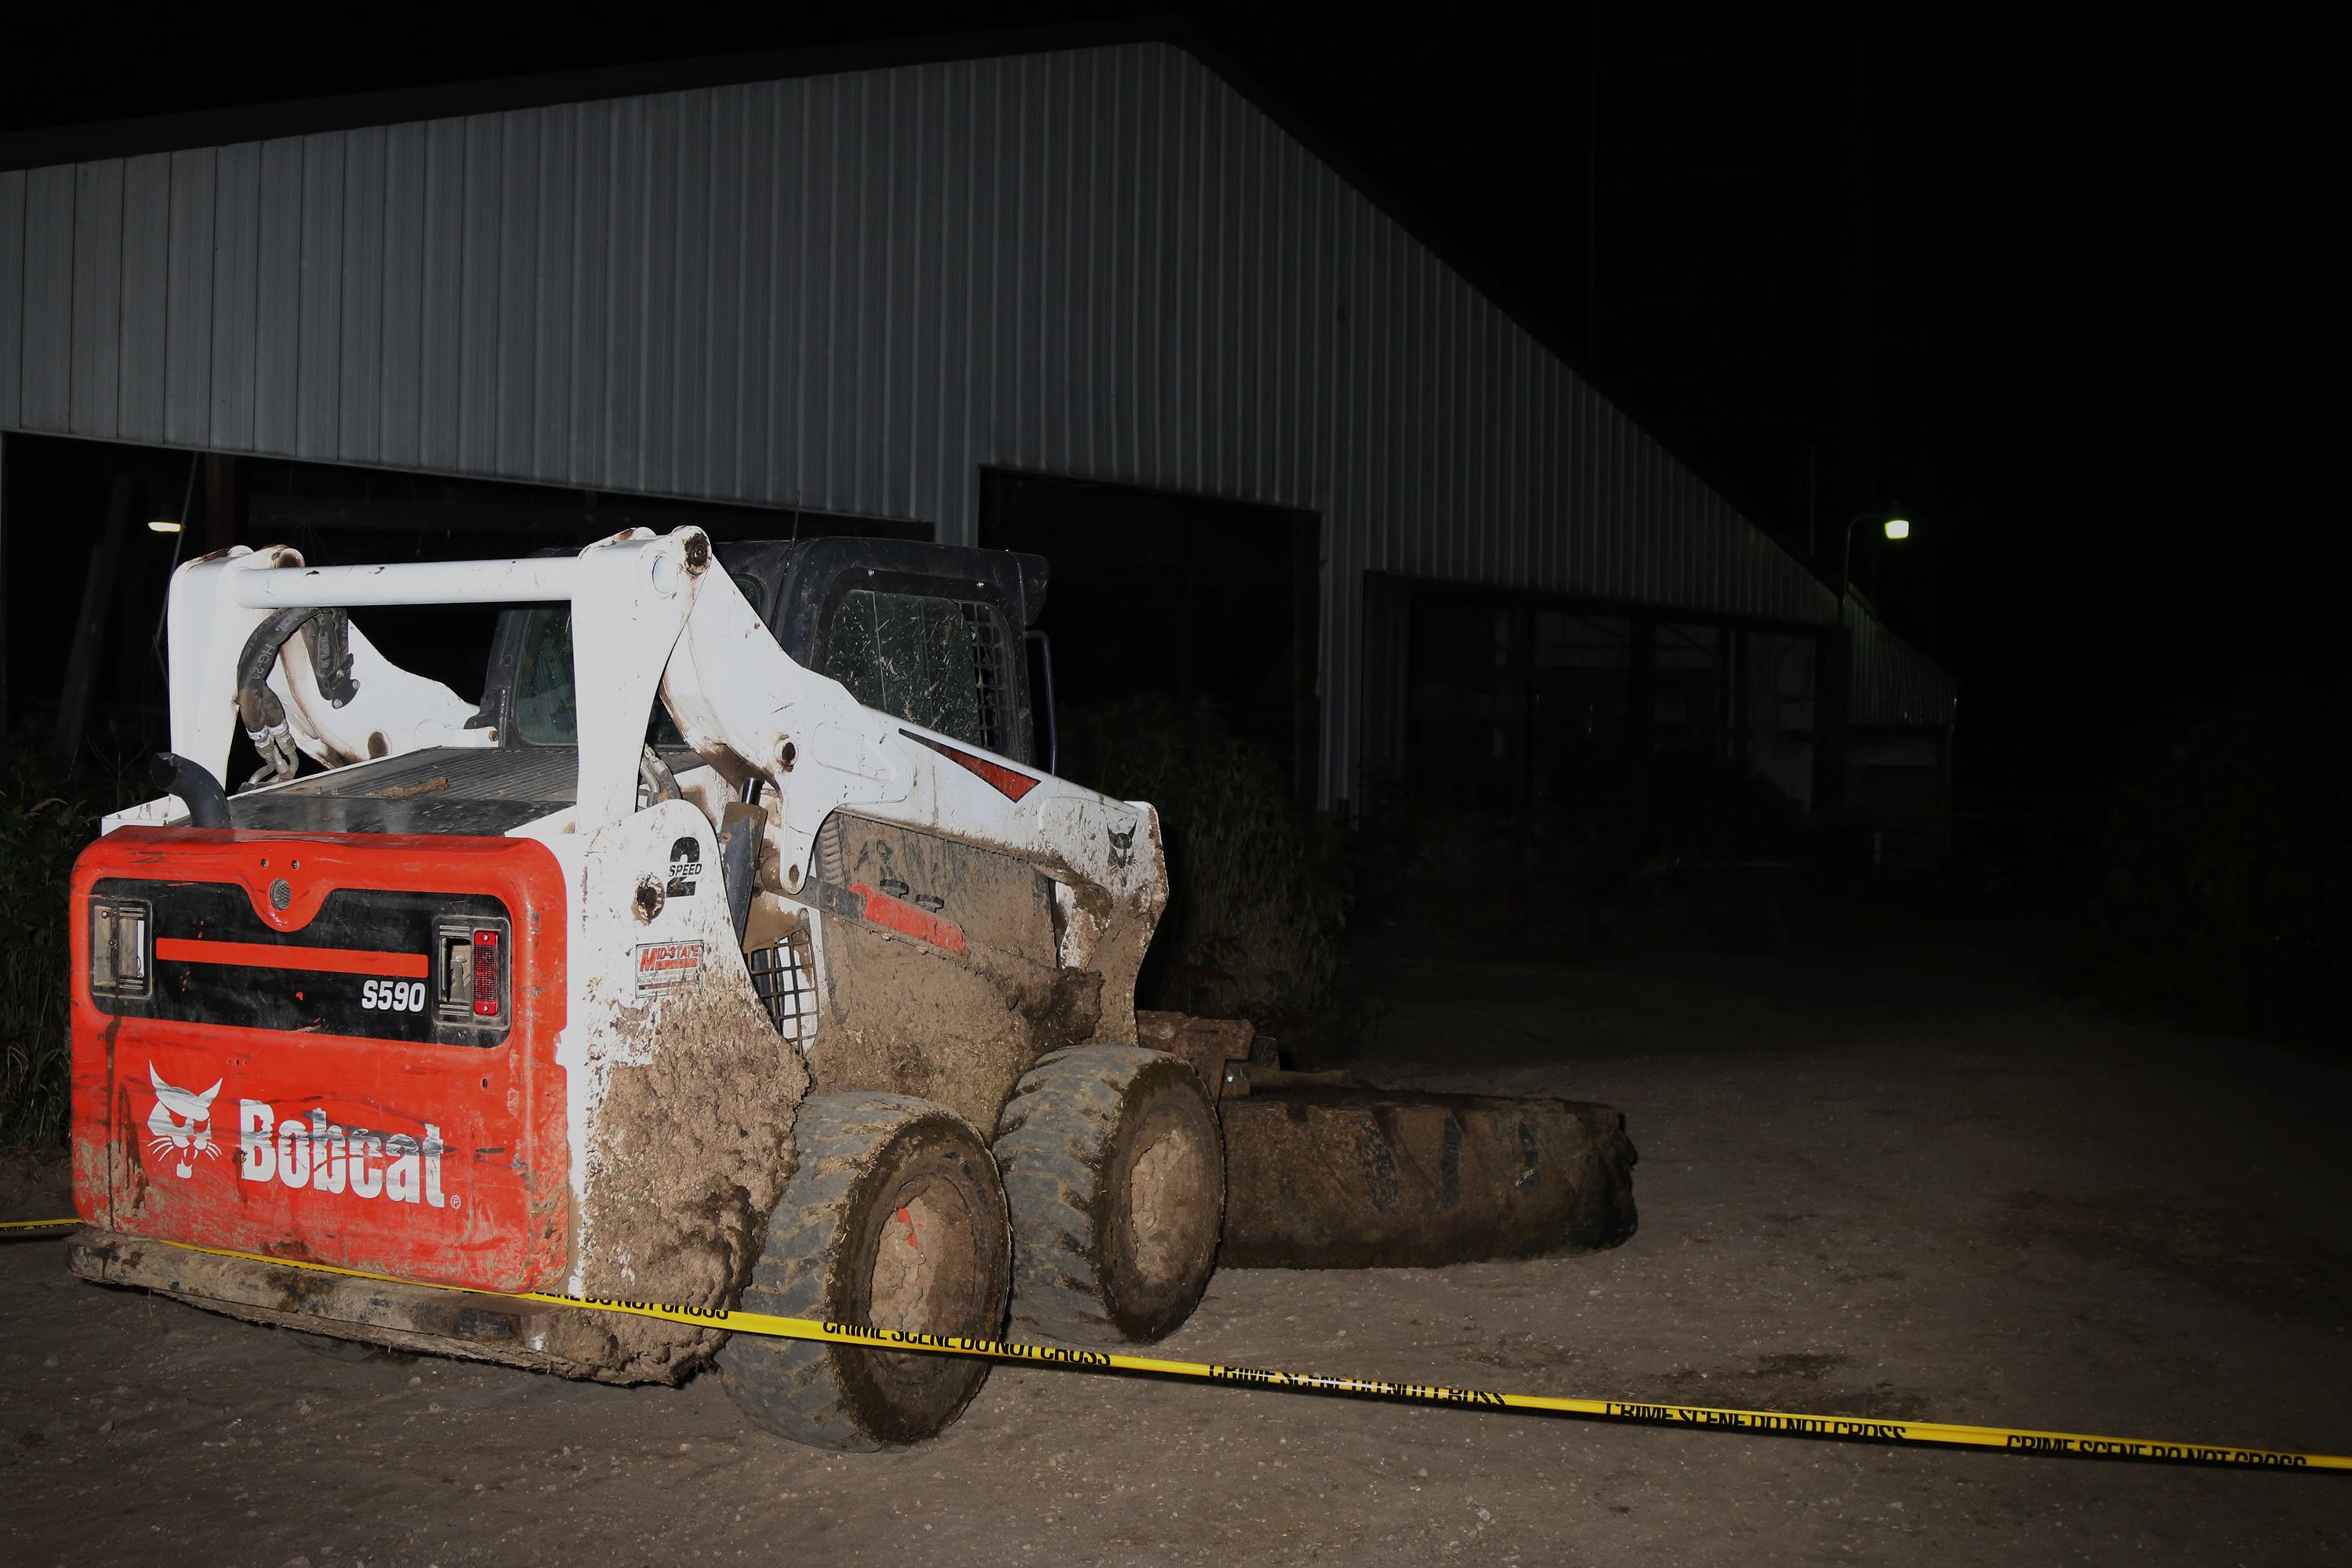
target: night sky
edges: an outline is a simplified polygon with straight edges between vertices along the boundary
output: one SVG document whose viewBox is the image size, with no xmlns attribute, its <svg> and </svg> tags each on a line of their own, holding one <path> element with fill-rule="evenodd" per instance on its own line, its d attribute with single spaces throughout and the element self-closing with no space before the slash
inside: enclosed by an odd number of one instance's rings
<svg viewBox="0 0 2352 1568">
<path fill-rule="evenodd" d="M 1964 808 L 2091 818 L 2128 740 L 2265 673 L 2333 671 L 2340 662 L 2329 540 L 2347 509 L 2316 473 L 2340 421 L 2336 257 L 2323 213 L 2340 205 L 2338 88 L 2322 80 L 2317 38 L 2209 15 L 2190 35 L 2138 17 L 2103 27 L 1983 11 L 1649 7 L 1307 11 L 1209 5 L 1186 9 L 1190 24 L 1763 524 L 1835 567 L 1835 529 L 1865 505 L 1900 508 L 1917 530 L 1899 551 L 1857 550 L 1856 576 L 1894 626 L 1956 671 L 1964 685 L 1956 756 Z M 669 58 L 1151 14 L 1157 8 L 1033 5 L 785 10 L 697 30 L 651 8 L 568 8 L 561 25 L 402 12 L 396 25 L 322 31 L 317 10 L 180 14 L 124 25 L 87 8 L 11 24 L 0 131 Z M 1856 472 L 1856 408 L 1876 426 L 1876 483 Z"/>
</svg>

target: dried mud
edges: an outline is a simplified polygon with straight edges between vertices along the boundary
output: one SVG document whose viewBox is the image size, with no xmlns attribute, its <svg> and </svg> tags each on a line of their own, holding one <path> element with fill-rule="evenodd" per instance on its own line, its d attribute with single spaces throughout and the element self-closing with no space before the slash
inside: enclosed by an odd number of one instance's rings
<svg viewBox="0 0 2352 1568">
<path fill-rule="evenodd" d="M 608 1063 L 595 1142 L 589 1150 L 581 1276 L 584 1294 L 716 1307 L 731 1304 L 757 1261 L 770 1213 L 793 1172 L 792 1123 L 810 1082 L 799 1051 L 780 1037 L 746 988 L 709 979 L 687 985 L 645 1007 L 643 1026 L 656 1044 L 648 1061 Z M 707 1363 L 724 1335 L 647 1320 L 581 1314 L 562 1321 L 550 1334 L 549 1352 L 611 1382 L 677 1381 Z"/>
<path fill-rule="evenodd" d="M 1034 985 L 1010 980 L 930 952 L 908 940 L 838 920 L 827 924 L 824 943 L 829 1003 L 809 1058 L 817 1092 L 830 1094 L 863 1090 L 906 1094 L 936 1101 L 961 1114 L 986 1139 L 993 1138 L 998 1114 L 1022 1075 L 1045 1052 L 1094 1039 L 1101 1012 L 1101 975 L 1087 971 L 1063 971 Z"/>
</svg>

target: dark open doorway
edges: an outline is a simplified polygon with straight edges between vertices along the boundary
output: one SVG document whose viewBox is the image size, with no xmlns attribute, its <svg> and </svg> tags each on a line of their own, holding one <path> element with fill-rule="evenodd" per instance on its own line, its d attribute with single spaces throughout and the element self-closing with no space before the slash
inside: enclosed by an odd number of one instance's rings
<svg viewBox="0 0 2352 1568">
<path fill-rule="evenodd" d="M 1213 705 L 1239 735 L 1284 759 L 1304 805 L 1315 804 L 1321 717 L 1317 686 L 1320 521 L 1317 513 L 1130 487 L 988 469 L 982 473 L 979 542 L 982 546 L 1034 552 L 1050 561 L 1050 587 L 1037 627 L 1052 637 L 1057 700 L 1064 706 L 1095 705 L 1145 693 Z"/>
<path fill-rule="evenodd" d="M 166 729 L 167 689 L 161 622 L 172 572 L 180 562 L 227 545 L 292 544 L 313 564 L 490 558 L 580 547 L 624 528 L 698 526 L 720 542 L 849 534 L 929 540 L 932 530 L 921 523 L 562 489 L 520 483 L 11 433 L 0 466 L 0 733 L 41 741 L 71 756 L 101 731 L 138 737 L 139 745 L 161 743 Z M 494 621 L 467 607 L 404 607 L 370 616 L 370 635 L 401 665 L 470 696 L 480 689 Z"/>
</svg>

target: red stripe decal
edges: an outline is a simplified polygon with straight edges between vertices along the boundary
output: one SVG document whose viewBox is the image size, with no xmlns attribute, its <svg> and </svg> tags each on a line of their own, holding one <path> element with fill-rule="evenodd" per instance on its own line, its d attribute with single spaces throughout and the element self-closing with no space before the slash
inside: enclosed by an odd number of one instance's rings
<svg viewBox="0 0 2352 1568">
<path fill-rule="evenodd" d="M 974 774 L 1013 801 L 1018 802 L 1038 784 L 1039 780 L 996 763 L 903 730 L 902 735 L 931 749 Z"/>
<path fill-rule="evenodd" d="M 158 961 L 211 963 L 341 973 L 422 979 L 429 976 L 430 966 L 427 955 L 402 952 L 167 938 L 157 938 L 154 955 Z"/>
<path fill-rule="evenodd" d="M 865 899 L 865 919 L 953 952 L 961 953 L 966 951 L 965 937 L 961 928 L 913 905 L 877 892 L 862 882 L 850 885 L 848 890 Z"/>
</svg>

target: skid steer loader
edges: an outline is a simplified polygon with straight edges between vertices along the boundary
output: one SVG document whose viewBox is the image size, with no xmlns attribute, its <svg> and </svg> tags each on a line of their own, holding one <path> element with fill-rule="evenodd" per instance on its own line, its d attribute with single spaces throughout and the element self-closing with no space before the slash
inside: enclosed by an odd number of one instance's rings
<svg viewBox="0 0 2352 1568">
<path fill-rule="evenodd" d="M 292 549 L 230 550 L 181 567 L 168 605 L 173 750 L 156 759 L 161 797 L 110 816 L 72 880 L 74 1270 L 307 1333 L 626 1383 L 678 1381 L 716 1360 L 730 1394 L 763 1427 L 821 1447 L 875 1449 L 923 1439 L 956 1418 L 986 1377 L 986 1362 L 764 1339 L 649 1319 L 531 1306 L 504 1293 L 543 1290 L 978 1335 L 1111 1343 L 1162 1337 L 1191 1313 L 1214 1266 L 1226 1212 L 1227 1143 L 1216 1100 L 1248 1089 L 1249 1026 L 1135 1011 L 1135 981 L 1168 887 L 1156 813 L 1062 781 L 1038 763 L 1024 637 L 1045 591 L 1036 557 L 867 539 L 727 545 L 689 528 L 622 532 L 568 557 L 312 568 Z M 387 660 L 350 612 L 408 605 L 481 605 L 499 616 L 479 703 Z M 1613 1184 L 1535 1179 L 1548 1146 L 1519 1120 L 1520 1190 L 1588 1209 L 1582 1244 L 1607 1244 L 1632 1227 Z M 220 782 L 240 727 L 262 764 L 233 795 Z M 408 1284 L 223 1257 L 173 1242 L 333 1266 Z M 1456 1184 L 1464 1113 L 1433 1128 Z"/>
</svg>

